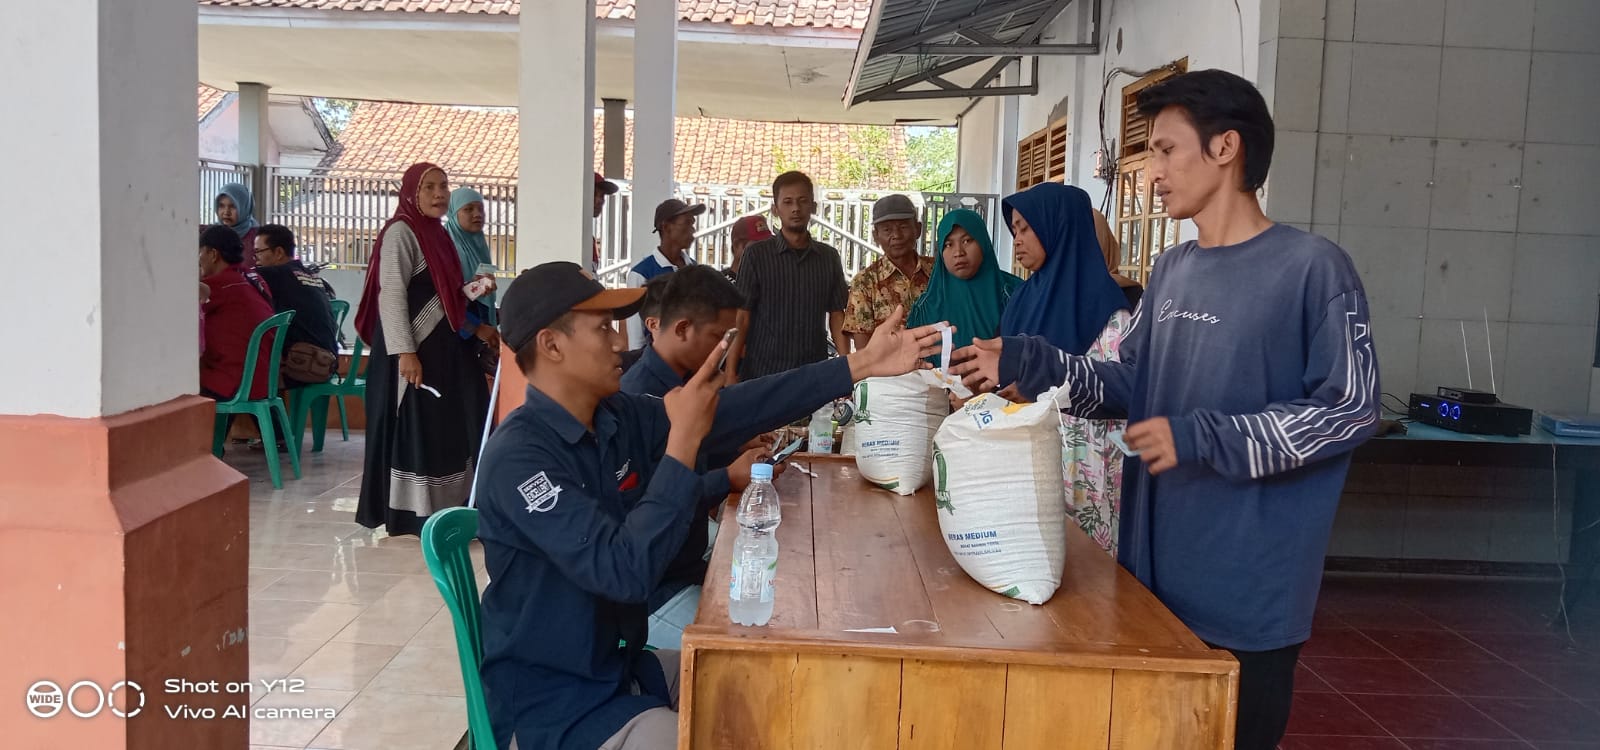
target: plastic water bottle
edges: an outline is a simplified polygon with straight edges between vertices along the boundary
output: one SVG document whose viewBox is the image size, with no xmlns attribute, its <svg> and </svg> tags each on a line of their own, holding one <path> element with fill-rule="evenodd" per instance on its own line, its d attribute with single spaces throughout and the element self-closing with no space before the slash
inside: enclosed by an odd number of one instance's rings
<svg viewBox="0 0 1600 750">
<path fill-rule="evenodd" d="M 834 424 L 833 419 L 834 407 L 831 402 L 815 411 L 811 418 L 808 430 L 809 443 L 808 450 L 813 453 L 832 453 L 834 445 Z"/>
<path fill-rule="evenodd" d="M 742 495 L 736 517 L 740 530 L 735 542 L 730 582 L 729 615 L 731 620 L 740 625 L 763 626 L 769 622 L 774 608 L 774 581 L 778 560 L 778 546 L 773 532 L 782 520 L 778 494 L 771 481 L 773 466 L 763 463 L 752 465 L 751 483 Z"/>
</svg>

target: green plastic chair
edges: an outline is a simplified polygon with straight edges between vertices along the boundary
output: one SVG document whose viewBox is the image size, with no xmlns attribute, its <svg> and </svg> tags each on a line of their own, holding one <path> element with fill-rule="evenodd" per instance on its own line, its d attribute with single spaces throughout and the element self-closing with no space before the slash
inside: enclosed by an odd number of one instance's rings
<svg viewBox="0 0 1600 750">
<path fill-rule="evenodd" d="M 241 385 L 234 398 L 216 403 L 213 452 L 218 458 L 222 456 L 228 428 L 228 414 L 246 414 L 254 417 L 260 430 L 272 485 L 279 490 L 283 487 L 277 447 L 276 427 L 273 417 L 275 411 L 284 425 L 289 425 L 287 410 L 279 392 L 279 368 L 288 328 L 294 314 L 292 310 L 276 314 L 262 322 L 256 329 L 249 340 Z M 253 376 L 256 371 L 260 343 L 268 331 L 275 331 L 266 373 L 267 397 L 262 399 L 249 399 Z M 298 449 L 287 450 L 295 478 L 300 479 L 301 473 Z"/>
<path fill-rule="evenodd" d="M 480 674 L 483 654 L 479 593 L 468 544 L 477 536 L 479 514 L 475 508 L 452 507 L 431 515 L 425 523 L 421 535 L 421 546 L 427 566 L 443 598 L 452 618 L 465 691 L 472 750 L 496 750 Z"/>
<path fill-rule="evenodd" d="M 346 375 L 342 378 L 328 382 L 304 386 L 291 391 L 293 415 L 292 429 L 295 433 L 297 451 L 302 450 L 308 414 L 312 436 L 312 452 L 323 451 L 330 397 L 336 400 L 340 418 L 342 439 L 349 441 L 349 424 L 345 397 L 365 397 L 366 379 L 358 373 L 363 359 L 364 344 L 358 336 Z M 338 329 L 342 329 L 351 304 L 344 300 L 332 300 L 330 304 L 336 316 Z"/>
</svg>

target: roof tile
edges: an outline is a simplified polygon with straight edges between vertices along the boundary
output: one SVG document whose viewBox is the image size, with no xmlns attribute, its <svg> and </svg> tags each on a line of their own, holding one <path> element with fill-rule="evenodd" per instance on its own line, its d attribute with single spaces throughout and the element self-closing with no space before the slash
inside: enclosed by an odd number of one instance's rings
<svg viewBox="0 0 1600 750">
<path fill-rule="evenodd" d="M 789 0 L 780 4 L 767 0 L 677 0 L 681 20 L 685 21 L 728 24 L 753 23 L 775 27 L 804 27 L 863 30 L 871 5 L 871 0 Z M 361 12 L 405 12 L 500 15 L 520 13 L 520 0 L 197 0 L 200 5 L 226 7 L 291 8 Z M 636 0 L 595 0 L 597 19 L 631 19 L 635 17 Z"/>
<path fill-rule="evenodd" d="M 483 108 L 377 102 L 361 102 L 322 166 L 335 170 L 377 170 L 397 172 L 418 161 L 432 161 L 454 174 L 482 176 L 516 176 L 518 169 L 518 115 L 514 108 Z M 729 185 L 766 185 L 778 174 L 779 160 L 809 173 L 819 186 L 844 186 L 856 142 L 875 127 L 819 123 L 763 122 L 680 116 L 675 126 L 675 178 L 682 183 Z M 906 129 L 890 126 L 884 155 L 888 160 L 888 174 L 860 187 L 895 188 L 906 182 Z M 603 162 L 604 114 L 596 113 L 594 121 L 595 164 Z M 632 164 L 633 124 L 630 117 L 625 132 L 627 162 Z"/>
</svg>

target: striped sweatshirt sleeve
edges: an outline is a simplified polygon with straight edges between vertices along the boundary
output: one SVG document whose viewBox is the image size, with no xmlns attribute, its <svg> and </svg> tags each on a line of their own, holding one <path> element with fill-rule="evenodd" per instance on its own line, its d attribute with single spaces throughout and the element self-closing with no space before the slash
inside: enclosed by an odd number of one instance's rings
<svg viewBox="0 0 1600 750">
<path fill-rule="evenodd" d="M 1014 383 L 1022 394 L 1034 398 L 1052 388 L 1061 387 L 1067 392 L 1067 399 L 1056 398 L 1066 414 L 1088 419 L 1126 419 L 1134 388 L 1138 363 L 1149 338 L 1149 326 L 1143 322 L 1143 304 L 1135 310 L 1118 350 L 1119 361 L 1098 361 L 1085 356 L 1072 355 L 1056 348 L 1040 336 L 1003 337 L 999 374 L 1001 383 Z"/>
<path fill-rule="evenodd" d="M 1259 413 L 1232 415 L 1201 409 L 1169 420 L 1180 465 L 1200 461 L 1229 479 L 1258 479 L 1288 471 L 1353 450 L 1375 432 L 1381 415 L 1376 359 L 1363 292 L 1356 290 L 1339 295 L 1328 303 L 1326 315 L 1310 340 L 1305 378 L 1307 397 L 1269 405 Z"/>
</svg>

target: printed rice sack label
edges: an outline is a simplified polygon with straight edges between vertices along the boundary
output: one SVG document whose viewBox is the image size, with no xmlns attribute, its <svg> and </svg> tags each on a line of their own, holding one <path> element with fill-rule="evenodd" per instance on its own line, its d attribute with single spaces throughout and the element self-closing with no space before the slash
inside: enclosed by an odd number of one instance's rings
<svg viewBox="0 0 1600 750">
<path fill-rule="evenodd" d="M 932 480 L 932 438 L 949 411 L 949 400 L 941 386 L 923 370 L 895 377 L 863 379 L 855 388 L 852 440 L 858 470 L 866 480 L 882 488 L 904 495 L 911 495 Z"/>
<path fill-rule="evenodd" d="M 1041 396 L 1039 403 L 1013 404 L 993 394 L 982 394 L 945 419 L 935 435 L 933 452 L 935 500 L 940 527 L 950 552 L 968 575 L 992 591 L 1036 605 L 1045 603 L 1060 586 L 1065 564 L 1066 509 L 1063 491 L 1058 407 L 1049 396 Z"/>
</svg>

